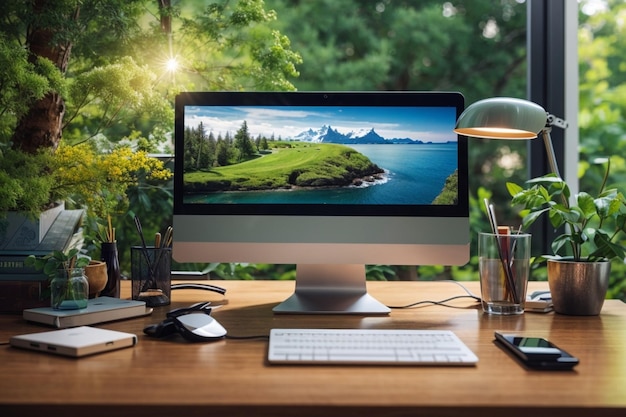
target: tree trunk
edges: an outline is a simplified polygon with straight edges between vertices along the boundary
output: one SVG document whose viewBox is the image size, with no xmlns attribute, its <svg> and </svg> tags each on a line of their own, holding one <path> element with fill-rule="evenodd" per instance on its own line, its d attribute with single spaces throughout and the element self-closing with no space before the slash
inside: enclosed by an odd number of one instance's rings
<svg viewBox="0 0 626 417">
<path fill-rule="evenodd" d="M 172 30 L 171 25 L 172 17 L 172 13 L 171 0 L 157 0 L 159 8 L 160 22 L 162 31 L 166 34 L 170 35 Z"/>
<path fill-rule="evenodd" d="M 53 150 L 57 148 L 62 136 L 62 124 L 65 111 L 65 103 L 60 94 L 51 91 L 42 98 L 34 103 L 26 114 L 19 120 L 12 139 L 13 147 L 33 154 L 42 148 L 49 148 Z M 33 63 L 40 57 L 46 58 L 53 62 L 62 73 L 66 72 L 72 46 L 72 42 L 68 40 L 55 42 L 55 29 L 34 24 L 28 28 L 26 42 L 30 54 L 29 58 Z M 32 12 L 36 15 L 42 15 L 48 12 L 50 8 L 48 0 L 35 0 Z M 79 6 L 68 19 L 77 20 L 79 15 Z M 35 22 L 40 22 L 45 19 L 34 19 Z"/>
<path fill-rule="evenodd" d="M 36 153 L 39 149 L 48 148 L 55 151 L 61 139 L 62 133 L 62 121 L 64 114 L 64 100 L 59 94 L 53 93 L 48 93 L 45 97 L 37 101 L 32 105 L 27 114 L 22 117 L 17 126 L 12 139 L 13 147 L 29 153 Z"/>
</svg>

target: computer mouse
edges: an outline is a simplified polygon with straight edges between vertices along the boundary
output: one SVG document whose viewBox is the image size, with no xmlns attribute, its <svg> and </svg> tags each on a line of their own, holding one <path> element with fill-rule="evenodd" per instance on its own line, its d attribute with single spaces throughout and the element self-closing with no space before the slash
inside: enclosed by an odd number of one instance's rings
<svg viewBox="0 0 626 417">
<path fill-rule="evenodd" d="M 225 337 L 227 333 L 226 329 L 216 320 L 208 314 L 200 313 L 188 314 L 173 318 L 179 332 L 187 340 L 195 342 L 204 341 L 213 341 L 221 339 Z"/>
</svg>

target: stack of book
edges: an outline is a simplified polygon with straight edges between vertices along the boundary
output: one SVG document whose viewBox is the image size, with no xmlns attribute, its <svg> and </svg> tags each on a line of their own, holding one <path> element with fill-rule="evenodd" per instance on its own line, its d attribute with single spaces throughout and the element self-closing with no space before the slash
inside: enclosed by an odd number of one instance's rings
<svg viewBox="0 0 626 417">
<path fill-rule="evenodd" d="M 83 244 L 83 237 L 81 225 L 83 210 L 63 210 L 58 215 L 40 242 L 33 245 L 31 241 L 25 245 L 21 245 L 15 240 L 5 241 L 0 246 L 0 312 L 17 312 L 21 313 L 24 309 L 37 307 L 50 306 L 50 301 L 46 294 L 48 286 L 48 277 L 43 273 L 25 265 L 24 261 L 29 255 L 42 256 L 46 255 L 56 250 L 65 252 L 73 248 L 81 248 Z"/>
</svg>

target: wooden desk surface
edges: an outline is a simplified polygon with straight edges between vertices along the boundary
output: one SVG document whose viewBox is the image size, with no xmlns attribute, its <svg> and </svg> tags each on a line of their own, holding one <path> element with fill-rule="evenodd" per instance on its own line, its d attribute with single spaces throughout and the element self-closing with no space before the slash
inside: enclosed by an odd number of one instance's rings
<svg viewBox="0 0 626 417">
<path fill-rule="evenodd" d="M 290 366 L 267 365 L 266 360 L 267 340 L 226 340 L 204 344 L 192 344 L 177 338 L 166 341 L 147 338 L 142 333 L 143 326 L 161 321 L 168 309 L 210 299 L 220 300 L 221 296 L 201 290 L 176 290 L 172 306 L 156 309 L 152 316 L 104 324 L 99 327 L 136 333 L 140 339 L 136 347 L 75 360 L 0 345 L 0 416 L 87 415 L 91 417 L 132 415 L 169 416 L 345 416 L 460 416 L 598 416 L 626 416 L 626 304 L 616 300 L 607 300 L 601 315 L 596 317 L 569 317 L 552 313 L 502 317 L 484 315 L 477 305 L 467 299 L 454 302 L 460 309 L 432 306 L 393 311 L 386 317 L 273 315 L 271 308 L 291 293 L 294 282 L 254 281 L 221 281 L 216 283 L 227 288 L 227 305 L 213 313 L 233 336 L 266 335 L 271 327 L 333 327 L 451 329 L 478 355 L 480 361 L 476 367 Z M 580 364 L 571 372 L 526 370 L 492 343 L 494 329 L 548 338 L 580 359 Z M 405 304 L 425 299 L 438 300 L 464 292 L 451 282 L 369 282 L 370 293 L 388 305 Z M 0 341 L 7 341 L 11 335 L 50 329 L 23 321 L 19 315 L 2 315 L 0 319 Z M 477 282 L 465 283 L 478 295 Z M 545 283 L 530 283 L 535 287 L 545 287 Z M 123 295 L 130 295 L 124 282 Z"/>
</svg>

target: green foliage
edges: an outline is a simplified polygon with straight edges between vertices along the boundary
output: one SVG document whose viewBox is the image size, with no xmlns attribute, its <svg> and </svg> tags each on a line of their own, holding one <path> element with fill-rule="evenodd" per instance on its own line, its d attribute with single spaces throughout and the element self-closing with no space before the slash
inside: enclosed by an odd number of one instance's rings
<svg viewBox="0 0 626 417">
<path fill-rule="evenodd" d="M 134 151 L 127 147 L 119 147 L 107 153 L 98 153 L 88 143 L 74 146 L 62 146 L 53 154 L 46 150 L 33 154 L 9 148 L 3 151 L 0 161 L 0 216 L 4 216 L 9 211 L 20 211 L 34 217 L 51 204 L 68 199 L 102 218 L 114 213 L 122 207 L 126 211 L 126 203 L 125 192 L 130 185 L 136 185 L 140 179 L 146 178 L 156 181 L 168 180 L 171 176 L 171 172 L 163 167 L 163 164 L 143 151 Z"/>
<path fill-rule="evenodd" d="M 234 137 L 234 141 L 233 145 L 238 151 L 238 161 L 241 162 L 249 159 L 255 154 L 255 150 L 249 133 L 246 120 L 245 119 L 240 129 L 235 133 Z"/>
<path fill-rule="evenodd" d="M 41 13 L 33 9 L 35 3 L 16 1 L 0 2 L 0 63 L 3 69 L 0 79 L 0 142 L 8 144 L 19 118 L 26 113 L 32 104 L 50 92 L 59 93 L 64 100 L 63 139 L 65 145 L 89 142 L 98 152 L 109 153 L 121 143 L 142 151 L 165 153 L 172 152 L 173 98 L 180 90 L 294 90 L 289 80 L 299 75 L 295 67 L 301 62 L 299 55 L 290 49 L 289 39 L 267 24 L 276 18 L 275 12 L 266 9 L 262 0 L 216 0 L 207 6 L 201 2 L 175 2 L 173 7 L 162 10 L 154 0 L 60 0 L 44 3 L 45 12 Z M 0 180 L 0 213 L 16 207 L 35 213 L 51 199 L 68 197 L 55 194 L 54 177 L 50 175 L 52 162 L 7 166 L 15 157 L 5 152 Z M 171 183 L 168 189 L 148 178 L 142 178 L 140 184 L 125 186 L 132 213 L 141 213 L 148 233 L 171 224 Z M 49 29 L 52 39 L 43 46 L 68 51 L 69 62 L 51 62 L 41 58 L 29 63 L 27 34 L 36 27 Z M 118 232 L 120 252 L 132 244 L 136 234 L 125 218 L 120 218 Z M 165 63 L 171 59 L 179 60 L 178 72 L 167 70 Z M 73 202 L 83 204 L 86 199 L 76 197 Z M 113 192 L 108 197 L 119 198 Z M 161 25 L 168 20 L 171 25 Z M 80 165 L 81 159 L 73 160 Z"/>
<path fill-rule="evenodd" d="M 169 74 L 169 82 L 174 83 L 178 89 L 215 90 L 294 90 L 293 86 L 289 80 L 299 75 L 296 66 L 302 62 L 299 54 L 291 50 L 289 39 L 276 30 L 269 27 L 268 23 L 276 19 L 276 13 L 266 8 L 263 0 L 242 0 L 236 1 L 216 0 L 204 7 L 199 3 L 183 4 L 177 9 L 171 34 L 163 34 L 159 26 L 153 25 L 150 31 L 144 32 L 135 45 L 128 45 L 133 48 L 132 55 L 140 57 L 152 67 L 163 67 L 165 61 L 173 57 L 178 60 L 183 71 Z M 164 35 L 169 37 L 172 46 L 169 50 L 164 44 L 154 45 L 155 39 L 165 40 Z"/>
<path fill-rule="evenodd" d="M 0 33 L 0 76 L 0 143 L 7 143 L 12 134 L 17 122 L 27 111 L 33 102 L 41 98 L 50 91 L 63 91 L 64 85 L 60 72 L 54 66 L 51 61 L 41 57 L 34 63 L 29 62 L 26 50 L 18 45 L 9 43 L 4 35 Z"/>
<path fill-rule="evenodd" d="M 50 92 L 58 92 L 65 101 L 66 110 L 63 122 L 63 136 L 68 143 L 78 143 L 95 138 L 116 142 L 138 130 L 143 137 L 164 143 L 173 122 L 172 99 L 177 92 L 187 90 L 239 90 L 243 89 L 280 90 L 294 90 L 293 85 L 287 80 L 298 76 L 296 67 L 301 61 L 299 55 L 290 49 L 289 39 L 267 25 L 277 14 L 266 9 L 262 0 L 229 1 L 219 0 L 202 9 L 198 3 L 176 5 L 170 10 L 156 10 L 158 3 L 151 0 L 110 0 L 104 3 L 98 0 L 46 2 L 44 13 L 35 13 L 32 2 L 1 2 L 0 7 L 0 63 L 3 69 L 0 80 L 0 140 L 6 143 L 11 136 L 18 120 L 34 102 Z M 40 57 L 32 64 L 24 47 L 29 27 L 43 27 L 51 29 L 53 45 L 71 50 L 71 71 L 67 71 Z M 161 26 L 160 15 L 167 15 L 171 20 L 171 33 Z M 179 60 L 179 71 L 169 71 L 165 64 L 170 59 Z"/>
<path fill-rule="evenodd" d="M 74 268 L 83 268 L 89 264 L 89 258 L 85 257 L 78 257 L 79 249 L 74 248 L 69 250 L 67 253 L 60 251 L 54 251 L 46 256 L 38 257 L 31 255 L 25 259 L 25 265 L 30 266 L 42 271 L 51 278 L 55 276 L 59 270 L 68 270 Z"/>
<path fill-rule="evenodd" d="M 66 102 L 69 110 L 65 119 L 65 125 L 69 133 L 65 138 L 69 142 L 84 142 L 104 132 L 110 132 L 110 129 L 122 120 L 138 120 L 147 113 L 154 122 L 150 125 L 152 129 L 170 127 L 173 119 L 173 109 L 167 98 L 153 88 L 157 76 L 148 67 L 138 65 L 132 57 L 124 57 L 114 63 L 96 67 L 78 75 L 71 79 L 69 91 Z M 115 130 L 120 136 L 117 141 L 124 135 L 131 135 L 133 125 L 131 123 L 126 130 Z M 84 127 L 88 127 L 87 136 Z M 111 137 L 112 142 L 117 138 Z"/>
<path fill-rule="evenodd" d="M 552 249 L 556 256 L 571 256 L 575 261 L 585 260 L 594 261 L 606 259 L 615 259 L 623 261 L 625 254 L 624 246 L 614 242 L 626 232 L 626 200 L 623 195 L 615 189 L 605 189 L 604 181 L 596 198 L 585 192 L 581 192 L 574 196 L 573 203 L 570 203 L 570 189 L 566 182 L 550 173 L 549 175 L 527 181 L 530 187 L 525 189 L 515 183 L 507 183 L 507 187 L 512 197 L 512 204 L 522 204 L 523 227 L 527 228 L 543 215 L 547 215 L 555 230 L 565 226 L 565 232 L 553 240 Z"/>
<path fill-rule="evenodd" d="M 433 202 L 433 204 L 452 205 L 457 204 L 458 200 L 458 170 L 457 170 L 447 178 L 443 189 Z"/>
<path fill-rule="evenodd" d="M 579 13 L 578 49 L 579 65 L 579 115 L 578 119 L 579 131 L 579 190 L 593 195 L 604 181 L 605 170 L 603 161 L 610 156 L 611 166 L 610 174 L 606 180 L 607 187 L 626 191 L 626 162 L 623 155 L 626 155 L 626 93 L 626 68 L 623 63 L 622 52 L 626 46 L 626 27 L 621 23 L 626 13 L 626 3 L 618 0 L 607 0 L 605 9 L 599 9 L 592 14 Z M 613 262 L 608 297 L 626 299 L 626 291 L 625 266 L 623 262 Z M 621 234 L 614 237 L 611 242 L 622 247 L 626 247 L 626 237 Z M 581 1 L 583 10 L 587 1 Z"/>
<path fill-rule="evenodd" d="M 27 154 L 18 150 L 6 149 L 1 152 L 0 161 L 0 217 L 5 216 L 8 211 L 20 211 L 32 217 L 36 216 L 49 204 L 63 197 L 60 193 L 53 192 L 57 181 L 49 173 L 53 163 L 53 157 L 49 152 L 43 151 L 35 155 Z"/>
<path fill-rule="evenodd" d="M 297 0 L 265 0 L 269 7 L 277 10 L 278 18 L 275 25 L 291 39 L 293 47 L 301 53 L 303 61 L 299 78 L 293 82 L 301 90 L 458 90 L 464 93 L 469 102 L 493 95 L 523 96 L 525 87 L 525 41 L 526 5 L 516 0 L 490 1 L 464 0 L 446 3 L 436 0 L 389 2 L 364 2 L 357 0 L 320 0 L 304 2 Z"/>
</svg>

